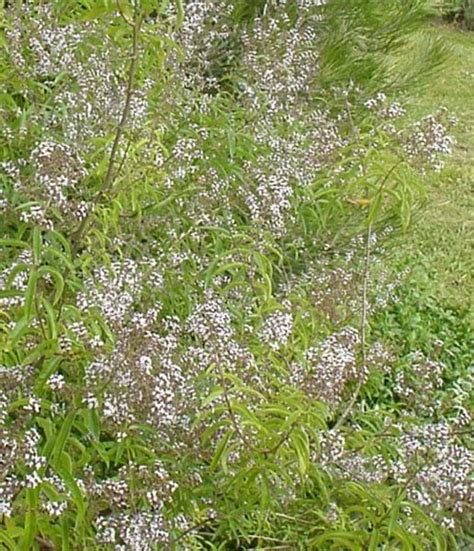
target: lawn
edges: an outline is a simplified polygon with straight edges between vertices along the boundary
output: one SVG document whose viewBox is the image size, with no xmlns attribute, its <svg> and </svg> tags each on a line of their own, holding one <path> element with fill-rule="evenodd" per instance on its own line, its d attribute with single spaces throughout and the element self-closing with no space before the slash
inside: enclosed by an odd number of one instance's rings
<svg viewBox="0 0 474 551">
<path fill-rule="evenodd" d="M 428 81 L 426 85 L 409 98 L 410 110 L 415 115 L 435 111 L 442 106 L 459 119 L 456 135 L 457 141 L 453 156 L 447 166 L 429 188 L 425 207 L 417 219 L 415 230 L 408 240 L 407 251 L 416 258 L 419 268 L 428 276 L 431 292 L 438 297 L 460 307 L 469 309 L 474 295 L 473 275 L 474 271 L 473 254 L 474 232 L 473 200 L 474 168 L 474 33 L 464 31 L 459 27 L 436 23 L 429 30 L 443 37 L 450 50 L 448 60 Z"/>
</svg>

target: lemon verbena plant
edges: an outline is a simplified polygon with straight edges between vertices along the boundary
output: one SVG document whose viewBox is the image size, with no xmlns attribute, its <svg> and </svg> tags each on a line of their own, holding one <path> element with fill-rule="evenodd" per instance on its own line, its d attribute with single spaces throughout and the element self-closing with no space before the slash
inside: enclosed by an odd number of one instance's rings
<svg viewBox="0 0 474 551">
<path fill-rule="evenodd" d="M 215 0 L 53 0 L 4 3 L 1 13 L 0 316 L 0 542 L 4 549 L 122 549 L 448 549 L 472 508 L 471 455 L 466 437 L 470 420 L 466 399 L 437 400 L 445 384 L 445 366 L 426 351 L 413 356 L 401 373 L 394 344 L 377 339 L 370 320 L 396 301 L 403 272 L 394 277 L 385 267 L 382 254 L 392 235 L 406 228 L 423 193 L 423 180 L 441 168 L 454 143 L 449 129 L 456 121 L 442 109 L 413 123 L 393 93 L 400 90 L 399 68 L 389 61 L 405 43 L 402 22 L 420 22 L 424 3 L 389 0 L 385 9 L 357 0 L 345 3 L 317 0 L 254 2 Z M 345 43 L 345 22 L 351 22 L 351 36 L 361 41 Z"/>
</svg>

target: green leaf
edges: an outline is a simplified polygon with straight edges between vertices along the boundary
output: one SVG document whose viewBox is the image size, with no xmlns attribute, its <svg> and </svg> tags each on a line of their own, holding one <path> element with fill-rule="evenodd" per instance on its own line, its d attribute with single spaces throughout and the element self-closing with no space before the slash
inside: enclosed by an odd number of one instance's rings
<svg viewBox="0 0 474 551">
<path fill-rule="evenodd" d="M 30 245 L 28 243 L 17 239 L 0 239 L 0 246 L 29 249 Z"/>
<path fill-rule="evenodd" d="M 80 529 L 84 532 L 86 513 L 86 504 L 81 491 L 72 473 L 72 461 L 68 453 L 62 452 L 60 458 L 56 463 L 55 470 L 61 478 L 66 488 L 71 494 L 73 502 L 77 510 L 76 525 L 76 529 Z"/>
<path fill-rule="evenodd" d="M 234 157 L 236 148 L 236 137 L 234 132 L 232 128 L 227 126 L 226 131 L 227 138 L 229 153 L 229 155 L 231 159 Z"/>
<path fill-rule="evenodd" d="M 53 439 L 53 444 L 50 451 L 48 446 L 47 452 L 45 449 L 45 454 L 51 461 L 53 465 L 57 465 L 60 460 L 61 455 L 64 449 L 65 445 L 70 433 L 72 426 L 76 416 L 76 411 L 74 410 L 69 413 L 64 420 L 58 433 L 55 439 Z"/>
<path fill-rule="evenodd" d="M 176 5 L 177 14 L 176 25 L 179 28 L 182 24 L 184 20 L 184 12 L 182 2 L 182 0 L 174 0 Z"/>
<path fill-rule="evenodd" d="M 10 538 L 10 536 L 6 533 L 4 531 L 0 531 L 0 542 L 10 551 L 16 551 L 18 548 L 14 540 Z"/>
<path fill-rule="evenodd" d="M 68 551 L 71 549 L 70 544 L 70 536 L 71 528 L 70 523 L 68 517 L 64 516 L 62 516 L 61 521 L 61 526 L 62 542 L 61 540 L 62 551 Z"/>
<path fill-rule="evenodd" d="M 5 283 L 5 287 L 7 288 L 11 286 L 15 279 L 18 274 L 22 272 L 27 272 L 29 273 L 31 269 L 30 265 L 23 262 L 21 263 L 16 264 L 11 268 Z"/>
<path fill-rule="evenodd" d="M 33 269 L 30 274 L 27 288 L 25 293 L 24 312 L 25 317 L 29 321 L 32 316 L 33 305 L 35 300 L 37 289 L 37 285 L 38 275 L 36 269 Z"/>
<path fill-rule="evenodd" d="M 291 441 L 296 454 L 298 459 L 299 468 L 301 476 L 304 477 L 307 472 L 309 467 L 310 449 L 309 440 L 307 435 L 302 429 L 296 430 L 291 434 Z"/>
<path fill-rule="evenodd" d="M 65 498 L 61 495 L 53 484 L 49 482 L 43 482 L 41 487 L 41 491 L 52 501 L 61 501 Z"/>
<path fill-rule="evenodd" d="M 0 298 L 11 298 L 16 297 L 23 296 L 23 292 L 18 290 L 0 290 Z"/>
<path fill-rule="evenodd" d="M 85 409 L 81 411 L 84 420 L 84 424 L 87 429 L 93 437 L 98 441 L 100 437 L 100 427 L 98 414 L 95 409 Z"/>
<path fill-rule="evenodd" d="M 46 298 L 42 297 L 41 299 L 41 303 L 43 307 L 46 314 L 46 319 L 48 330 L 48 338 L 54 341 L 58 338 L 58 328 L 56 320 L 56 315 L 54 310 L 51 304 Z"/>
<path fill-rule="evenodd" d="M 345 547 L 341 548 L 345 550 L 363 551 L 361 545 L 363 540 L 360 535 L 342 530 L 332 530 L 324 532 L 324 534 L 313 540 L 311 540 L 314 549 L 329 549 L 325 544 L 331 541 Z"/>
<path fill-rule="evenodd" d="M 90 445 L 92 446 L 92 447 L 97 453 L 107 468 L 109 468 L 111 459 L 110 454 L 107 450 L 105 446 L 101 442 L 96 440 L 92 440 Z"/>
<path fill-rule="evenodd" d="M 42 240 L 41 229 L 37 226 L 35 226 L 32 233 L 33 247 L 33 261 L 36 266 L 39 266 L 41 261 L 41 256 Z"/>
<path fill-rule="evenodd" d="M 48 254 L 52 255 L 61 261 L 67 268 L 70 272 L 74 272 L 74 265 L 70 258 L 64 253 L 52 247 L 48 247 L 44 249 L 45 251 L 45 257 L 47 257 L 47 253 Z"/>
<path fill-rule="evenodd" d="M 116 446 L 115 454 L 115 458 L 114 461 L 116 465 L 120 464 L 123 457 L 126 451 L 127 446 L 126 445 L 126 439 L 121 439 Z"/>
<path fill-rule="evenodd" d="M 237 269 L 240 268 L 248 269 L 248 267 L 245 263 L 241 262 L 230 262 L 223 265 L 219 266 L 215 269 L 218 264 L 218 261 L 214 261 L 210 268 L 208 270 L 205 277 L 206 285 L 209 285 L 213 278 L 223 273 L 228 272 L 232 272 Z"/>
<path fill-rule="evenodd" d="M 54 427 L 53 426 L 52 420 L 48 418 L 44 418 L 36 417 L 35 419 L 35 423 L 41 428 L 42 428 L 45 434 L 47 440 L 51 439 L 53 436 Z"/>
<path fill-rule="evenodd" d="M 390 536 L 397 525 L 400 510 L 400 506 L 402 502 L 404 497 L 402 492 L 393 503 L 391 507 L 388 524 L 388 535 Z"/>
<path fill-rule="evenodd" d="M 212 459 L 210 466 L 210 471 L 214 471 L 219 463 L 223 454 L 227 447 L 228 442 L 233 435 L 235 431 L 231 428 L 220 440 L 215 453 Z"/>
<path fill-rule="evenodd" d="M 24 315 L 15 325 L 14 329 L 12 331 L 9 336 L 11 340 L 14 344 L 18 342 L 21 338 L 23 336 L 27 333 L 30 328 L 29 320 Z"/>
<path fill-rule="evenodd" d="M 380 548 L 379 545 L 381 538 L 381 534 L 377 529 L 373 529 L 370 536 L 369 545 L 368 551 L 376 551 Z"/>
<path fill-rule="evenodd" d="M 60 243 L 64 249 L 64 253 L 70 260 L 72 255 L 71 244 L 62 234 L 55 230 L 49 230 L 45 236 L 53 238 L 49 241 L 53 243 L 56 241 Z M 55 247 L 49 247 L 52 249 L 57 250 Z"/>
<path fill-rule="evenodd" d="M 58 302 L 62 295 L 64 288 L 64 281 L 63 277 L 60 272 L 56 269 L 50 266 L 41 266 L 37 271 L 38 277 L 42 277 L 49 276 L 53 279 L 55 284 L 55 288 L 53 304 L 54 306 Z"/>
<path fill-rule="evenodd" d="M 26 495 L 28 507 L 25 517 L 25 530 L 22 538 L 21 538 L 19 547 L 21 551 L 31 551 L 37 528 L 37 523 L 36 510 L 38 502 L 38 488 L 33 489 L 29 488 L 26 491 Z"/>
<path fill-rule="evenodd" d="M 202 400 L 201 405 L 202 408 L 205 408 L 217 399 L 223 394 L 224 390 L 222 387 L 218 386 L 219 387 L 216 387 Z"/>
</svg>

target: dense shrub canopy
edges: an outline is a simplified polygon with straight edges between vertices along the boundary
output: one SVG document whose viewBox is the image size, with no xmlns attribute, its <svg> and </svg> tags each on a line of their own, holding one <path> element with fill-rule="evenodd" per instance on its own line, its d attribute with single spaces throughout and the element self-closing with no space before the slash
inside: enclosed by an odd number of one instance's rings
<svg viewBox="0 0 474 551">
<path fill-rule="evenodd" d="M 382 252 L 391 238 L 408 226 L 427 176 L 441 168 L 454 143 L 449 129 L 456 121 L 442 110 L 413 123 L 395 96 L 411 77 L 397 56 L 423 19 L 423 1 L 302 0 L 271 2 L 189 0 L 182 2 L 57 0 L 52 2 L 12 2 L 3 9 L 1 52 L 0 281 L 0 379 L 1 383 L 0 542 L 8 549 L 311 549 L 446 548 L 462 528 L 462 520 L 472 509 L 467 396 L 456 387 L 457 368 L 442 343 L 408 351 L 376 329 L 375 321 L 395 313 L 402 275 L 386 270 Z M 440 46 L 432 43 L 423 62 L 433 68 Z"/>
</svg>

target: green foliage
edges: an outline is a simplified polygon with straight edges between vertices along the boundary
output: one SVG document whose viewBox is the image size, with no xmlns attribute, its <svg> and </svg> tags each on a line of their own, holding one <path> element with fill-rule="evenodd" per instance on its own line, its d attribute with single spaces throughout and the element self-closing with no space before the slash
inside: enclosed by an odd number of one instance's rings
<svg viewBox="0 0 474 551">
<path fill-rule="evenodd" d="M 411 41 L 413 37 L 423 35 L 420 31 L 429 16 L 429 2 L 418 0 L 407 2 L 403 0 L 389 0 L 383 3 L 372 0 L 356 0 L 348 2 L 341 0 L 331 0 L 325 8 L 324 34 L 322 44 L 322 78 L 330 84 L 345 83 L 350 79 L 371 93 L 379 86 L 388 92 L 404 89 L 413 85 L 423 83 L 427 75 L 439 66 L 446 58 L 447 46 L 438 38 L 426 39 L 416 55 L 410 56 Z"/>
<path fill-rule="evenodd" d="M 445 18 L 451 21 L 460 21 L 465 25 L 467 29 L 474 30 L 474 5 L 472 0 L 450 0 L 448 1 L 440 2 L 437 6 Z"/>
<path fill-rule="evenodd" d="M 424 156 L 406 153 L 413 129 L 396 120 L 392 128 L 383 114 L 391 105 L 386 95 L 371 97 L 382 88 L 389 94 L 406 85 L 396 58 L 425 19 L 423 2 L 333 1 L 309 14 L 294 1 L 283 10 L 272 2 L 235 2 L 234 10 L 206 18 L 195 44 L 189 2 L 65 1 L 5 6 L 0 56 L 1 120 L 7 130 L 1 140 L 0 298 L 1 432 L 7 467 L 0 474 L 0 544 L 7 549 L 275 549 L 449 549 L 455 533 L 432 519 L 458 517 L 450 502 L 426 513 L 415 501 L 419 470 L 431 468 L 433 451 L 417 453 L 399 478 L 390 467 L 406 460 L 401 451 L 404 436 L 431 421 L 408 409 L 404 418 L 389 374 L 365 358 L 377 338 L 397 351 L 394 369 L 411 369 L 408 354 L 417 350 L 430 357 L 442 338 L 445 385 L 440 390 L 449 417 L 465 407 L 468 396 L 455 385 L 468 371 L 470 332 L 460 314 L 402 287 L 402 299 L 374 309 L 367 324 L 367 294 L 381 298 L 383 278 L 374 241 L 389 227 L 405 232 L 423 193 Z M 270 54 L 276 67 L 298 22 L 307 33 L 316 20 L 319 34 L 293 55 L 304 60 L 310 43 L 317 69 L 299 93 L 293 94 L 282 69 L 280 98 L 267 89 L 258 62 Z M 434 45 L 426 56 L 434 66 L 442 57 Z M 382 274 L 369 289 L 369 268 Z M 465 444 L 468 437 L 453 435 L 456 444 Z M 256 55 L 245 58 L 255 39 Z M 259 44 L 259 31 L 270 43 Z"/>
</svg>

